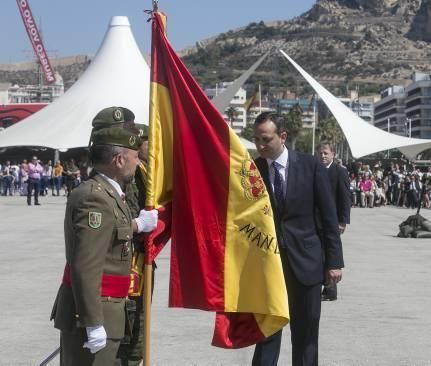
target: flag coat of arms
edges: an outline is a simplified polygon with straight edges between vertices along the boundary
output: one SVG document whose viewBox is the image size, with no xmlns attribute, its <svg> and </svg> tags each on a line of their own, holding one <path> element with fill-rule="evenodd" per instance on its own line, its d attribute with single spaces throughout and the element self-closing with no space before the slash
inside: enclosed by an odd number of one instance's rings
<svg viewBox="0 0 431 366">
<path fill-rule="evenodd" d="M 149 148 L 149 156 L 146 205 L 159 210 L 159 220 L 157 228 L 148 238 L 149 254 L 145 261 L 150 264 L 171 237 L 171 262 L 169 306 L 199 309 L 216 312 L 215 330 L 212 344 L 219 347 L 238 348 L 252 345 L 271 335 L 286 325 L 289 319 L 287 292 L 277 243 L 270 199 L 258 170 L 237 136 L 209 100 L 171 47 L 166 36 L 166 17 L 162 12 L 153 12 Z"/>
</svg>

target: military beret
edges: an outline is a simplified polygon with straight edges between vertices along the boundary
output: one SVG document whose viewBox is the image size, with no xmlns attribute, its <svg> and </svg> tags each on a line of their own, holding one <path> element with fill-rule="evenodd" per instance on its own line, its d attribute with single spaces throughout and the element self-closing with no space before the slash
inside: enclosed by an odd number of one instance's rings
<svg viewBox="0 0 431 366">
<path fill-rule="evenodd" d="M 126 108 L 122 107 L 108 107 L 100 111 L 94 118 L 92 122 L 92 126 L 97 129 L 101 128 L 112 127 L 117 125 L 121 125 L 125 123 L 134 123 L 134 119 L 135 117 L 134 113 L 130 110 Z"/>
<path fill-rule="evenodd" d="M 115 127 L 103 128 L 93 131 L 90 142 L 90 146 L 107 145 L 112 145 L 124 147 L 133 150 L 138 150 L 139 146 L 141 145 L 142 141 L 139 136 L 139 132 L 134 128 L 128 128 L 120 126 L 121 127 L 113 126 Z"/>
<path fill-rule="evenodd" d="M 147 125 L 143 124 L 136 124 L 135 122 L 134 126 L 138 131 L 140 139 L 141 138 L 148 138 L 149 131 L 149 127 Z"/>
</svg>

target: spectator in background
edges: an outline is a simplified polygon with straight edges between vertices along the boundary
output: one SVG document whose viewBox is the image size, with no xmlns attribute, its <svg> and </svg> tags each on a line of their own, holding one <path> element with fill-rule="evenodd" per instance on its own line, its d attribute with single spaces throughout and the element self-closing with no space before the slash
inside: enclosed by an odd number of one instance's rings
<svg viewBox="0 0 431 366">
<path fill-rule="evenodd" d="M 28 171 L 28 165 L 27 160 L 23 160 L 20 166 L 19 174 L 20 180 L 20 195 L 22 195 L 26 196 L 28 191 L 28 182 L 29 178 Z"/>
<path fill-rule="evenodd" d="M 88 158 L 85 156 L 84 156 L 79 160 L 78 164 L 79 172 L 80 170 L 79 183 L 80 183 L 89 179 L 89 174 L 91 170 L 89 166 Z"/>
<path fill-rule="evenodd" d="M 28 170 L 29 180 L 27 196 L 27 203 L 30 207 L 31 203 L 32 192 L 34 189 L 34 205 L 40 205 L 39 201 L 38 201 L 40 186 L 41 177 L 43 172 L 43 168 L 38 160 L 37 156 L 33 156 L 32 161 L 28 165 Z"/>
<path fill-rule="evenodd" d="M 420 175 L 416 174 L 412 176 L 412 177 L 409 194 L 410 192 L 410 207 L 414 209 L 418 207 L 419 203 L 419 199 L 422 191 L 422 184 L 420 181 L 419 176 Z"/>
<path fill-rule="evenodd" d="M 358 183 L 356 179 L 356 177 L 354 173 L 351 173 L 349 178 L 350 182 L 350 191 L 352 206 L 355 207 L 357 206 L 357 197 Z"/>
<path fill-rule="evenodd" d="M 79 184 L 80 171 L 76 164 L 74 159 L 70 159 L 64 166 L 65 182 L 67 194 L 68 198 L 73 189 L 77 187 Z"/>
<path fill-rule="evenodd" d="M 15 179 L 14 184 L 14 194 L 20 191 L 20 178 L 19 173 L 20 169 L 18 164 L 15 161 L 12 165 L 12 175 L 13 175 Z"/>
<path fill-rule="evenodd" d="M 8 160 L 3 168 L 2 175 L 3 192 L 3 196 L 5 196 L 9 193 L 10 196 L 12 196 L 13 186 L 15 178 L 12 174 L 10 163 Z"/>
<path fill-rule="evenodd" d="M 63 179 L 63 170 L 64 172 L 63 166 L 62 166 L 60 161 L 57 161 L 54 166 L 52 170 L 52 182 L 53 180 L 52 187 L 52 195 L 55 196 L 54 190 L 54 188 L 57 194 L 55 195 L 59 196 L 60 194 L 60 189 L 62 185 Z"/>
<path fill-rule="evenodd" d="M 374 197 L 373 186 L 372 182 L 368 173 L 365 173 L 362 178 L 362 179 L 359 184 L 360 193 L 361 201 L 361 207 L 366 207 L 373 208 L 374 204 Z"/>
<path fill-rule="evenodd" d="M 40 195 L 43 196 L 48 194 L 48 189 L 49 187 L 52 174 L 52 162 L 50 159 L 47 163 L 43 165 L 43 171 L 41 179 Z"/>
<path fill-rule="evenodd" d="M 395 164 L 395 165 L 392 170 L 391 175 L 391 182 L 392 202 L 390 202 L 394 205 L 398 205 L 400 200 L 400 183 L 401 177 L 402 175 L 398 164 Z"/>
</svg>

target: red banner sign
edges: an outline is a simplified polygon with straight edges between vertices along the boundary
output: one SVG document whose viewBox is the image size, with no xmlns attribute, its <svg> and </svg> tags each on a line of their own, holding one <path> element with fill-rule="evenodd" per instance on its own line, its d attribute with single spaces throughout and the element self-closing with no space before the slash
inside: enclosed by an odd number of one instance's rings
<svg viewBox="0 0 431 366">
<path fill-rule="evenodd" d="M 17 0 L 17 2 L 26 30 L 38 59 L 44 73 L 45 78 L 48 84 L 55 82 L 55 75 L 50 63 L 41 38 L 27 0 Z"/>
</svg>

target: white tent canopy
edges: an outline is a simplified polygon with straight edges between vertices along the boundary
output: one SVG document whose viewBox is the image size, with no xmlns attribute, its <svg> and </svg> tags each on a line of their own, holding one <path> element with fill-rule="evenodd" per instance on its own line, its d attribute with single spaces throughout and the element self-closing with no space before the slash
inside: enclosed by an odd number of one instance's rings
<svg viewBox="0 0 431 366">
<path fill-rule="evenodd" d="M 353 157 L 357 158 L 381 151 L 397 148 L 405 155 L 411 159 L 415 158 L 417 154 L 426 149 L 431 148 L 431 140 L 425 139 L 407 138 L 384 131 L 370 124 L 362 119 L 346 106 L 337 98 L 315 80 L 281 49 L 280 51 L 307 81 L 319 96 L 325 103 L 334 116 L 341 128 L 349 144 Z"/>
<path fill-rule="evenodd" d="M 87 147 L 92 127 L 91 122 L 95 115 L 103 108 L 113 106 L 120 106 L 128 108 L 134 112 L 136 122 L 148 124 L 149 112 L 149 99 L 150 71 L 136 43 L 127 17 L 115 16 L 111 21 L 103 42 L 91 64 L 77 82 L 60 98 L 40 111 L 0 133 L 0 147 L 27 146 L 37 146 L 63 150 L 79 147 Z"/>
</svg>

